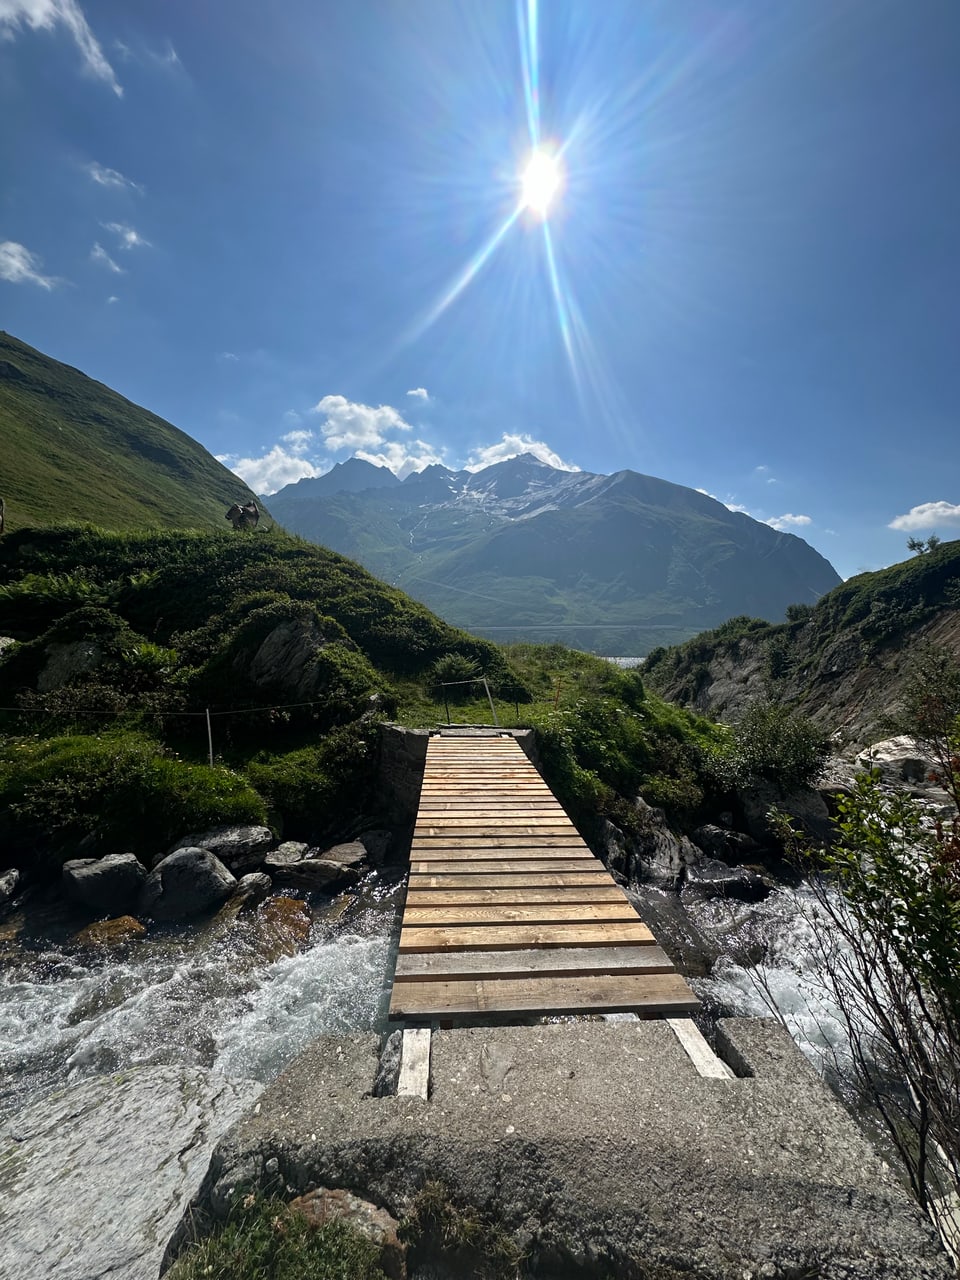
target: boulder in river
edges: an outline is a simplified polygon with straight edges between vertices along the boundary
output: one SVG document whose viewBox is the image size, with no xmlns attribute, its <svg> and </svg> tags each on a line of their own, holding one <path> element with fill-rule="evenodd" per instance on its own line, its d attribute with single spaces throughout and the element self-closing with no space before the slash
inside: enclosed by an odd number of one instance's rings
<svg viewBox="0 0 960 1280">
<path fill-rule="evenodd" d="M 732 866 L 715 859 L 704 858 L 700 862 L 686 867 L 684 892 L 693 892 L 704 898 L 728 898 L 746 902 L 762 901 L 771 892 L 772 886 L 752 869 L 745 866 Z"/>
<path fill-rule="evenodd" d="M 707 823 L 692 831 L 692 838 L 696 845 L 712 858 L 718 859 L 732 866 L 739 865 L 748 860 L 754 861 L 761 852 L 761 847 L 756 840 L 744 833 L 717 824 Z"/>
<path fill-rule="evenodd" d="M 186 847 L 177 850 L 162 860 L 146 878 L 139 898 L 139 913 L 161 921 L 185 918 L 215 908 L 232 895 L 237 885 L 236 877 L 208 850 L 200 847 Z"/>
<path fill-rule="evenodd" d="M 184 847 L 198 847 L 209 850 L 225 866 L 237 876 L 259 869 L 274 842 L 274 836 L 267 826 L 224 825 L 201 833 L 195 833 L 184 836 L 169 849 L 168 854 Z"/>
<path fill-rule="evenodd" d="M 919 786 L 936 783 L 939 766 L 914 738 L 902 735 L 875 743 L 858 755 L 856 763 L 860 770 L 879 770 L 881 781 L 890 786 L 901 786 L 908 784 Z"/>
<path fill-rule="evenodd" d="M 0 906 L 5 905 L 14 897 L 21 882 L 21 872 L 16 868 L 11 868 L 0 874 Z"/>
<path fill-rule="evenodd" d="M 777 844 L 777 840 L 767 817 L 768 812 L 774 809 L 781 811 L 792 819 L 795 827 L 811 839 L 825 845 L 830 845 L 837 835 L 826 801 L 819 792 L 810 788 L 800 788 L 785 795 L 771 782 L 756 782 L 743 792 L 742 801 L 744 825 L 748 834 L 763 845 Z"/>
<path fill-rule="evenodd" d="M 79 932 L 74 939 L 78 945 L 92 947 L 104 947 L 121 946 L 146 934 L 146 928 L 140 921 L 129 915 L 124 915 L 117 918 L 94 922 Z"/>
<path fill-rule="evenodd" d="M 289 864 L 275 868 L 274 877 L 277 884 L 307 892 L 332 893 L 357 885 L 366 866 L 367 851 L 359 841 L 334 846 L 318 856 L 310 856 Z"/>
<path fill-rule="evenodd" d="M 90 858 L 74 859 L 64 863 L 62 875 L 63 887 L 69 896 L 98 912 L 114 916 L 125 914 L 136 905 L 147 875 L 145 868 L 133 853 L 108 855 L 100 859 Z"/>
<path fill-rule="evenodd" d="M 663 810 L 650 806 L 639 795 L 633 803 L 639 817 L 638 830 L 626 834 L 609 822 L 605 823 L 603 840 L 605 845 L 604 860 L 609 868 L 626 879 L 651 883 L 663 888 L 676 889 L 680 884 L 684 868 L 702 858 L 702 853 L 690 839 L 672 831 Z"/>
<path fill-rule="evenodd" d="M 286 867 L 301 861 L 308 853 L 309 846 L 305 842 L 285 841 L 280 844 L 273 850 L 266 855 L 263 864 L 263 871 L 270 875 L 275 875 Z"/>
</svg>

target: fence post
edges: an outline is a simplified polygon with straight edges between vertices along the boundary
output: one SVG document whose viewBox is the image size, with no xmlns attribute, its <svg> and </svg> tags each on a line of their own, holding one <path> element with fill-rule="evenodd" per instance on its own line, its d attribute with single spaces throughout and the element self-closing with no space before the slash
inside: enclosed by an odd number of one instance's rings
<svg viewBox="0 0 960 1280">
<path fill-rule="evenodd" d="M 210 767 L 214 768 L 214 757 L 211 720 L 209 706 L 206 709 L 206 721 L 208 737 L 209 761 Z"/>
<path fill-rule="evenodd" d="M 494 727 L 499 727 L 499 724 L 491 693 L 486 677 L 484 676 L 481 678 L 485 688 L 487 695 L 492 715 Z"/>
</svg>

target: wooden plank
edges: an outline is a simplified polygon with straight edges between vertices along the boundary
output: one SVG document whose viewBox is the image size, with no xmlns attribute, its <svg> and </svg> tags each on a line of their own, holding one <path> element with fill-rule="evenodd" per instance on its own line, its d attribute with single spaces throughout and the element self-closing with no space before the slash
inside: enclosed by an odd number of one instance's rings
<svg viewBox="0 0 960 1280">
<path fill-rule="evenodd" d="M 608 872 L 602 869 L 567 873 L 532 871 L 511 872 L 507 871 L 497 874 L 472 873 L 468 871 L 453 873 L 420 872 L 412 867 L 408 882 L 410 890 L 419 889 L 455 890 L 462 889 L 489 889 L 560 888 L 581 889 L 587 887 L 608 887 L 612 882 Z"/>
<path fill-rule="evenodd" d="M 622 891 L 615 885 L 604 886 L 554 887 L 514 887 L 484 888 L 475 886 L 451 888 L 421 889 L 410 883 L 406 898 L 406 907 L 483 906 L 498 906 L 502 904 L 523 905 L 550 903 L 623 903 L 627 901 Z"/>
<path fill-rule="evenodd" d="M 418 860 L 411 864 L 411 874 L 422 876 L 442 875 L 450 873 L 480 877 L 492 875 L 521 874 L 529 875 L 558 873 L 589 876 L 601 874 L 610 879 L 600 862 L 592 857 L 578 859 L 552 858 L 525 858 L 521 854 L 511 858 L 479 858 L 465 862 L 455 858 L 448 860 L 438 859 Z"/>
<path fill-rule="evenodd" d="M 668 1018 L 667 1022 L 675 1034 L 701 1077 L 719 1079 L 732 1079 L 736 1076 L 729 1066 L 717 1057 L 695 1023 L 690 1018 Z"/>
<path fill-rule="evenodd" d="M 392 1017 L 411 1017 L 489 1014 L 519 1012 L 530 1014 L 599 1012 L 604 1011 L 641 1011 L 649 1015 L 696 1010 L 700 1004 L 682 977 L 676 974 L 569 977 L 492 978 L 473 981 L 405 982 L 394 985 L 390 1011 Z"/>
<path fill-rule="evenodd" d="M 432 822 L 428 819 L 422 824 L 418 823 L 414 830 L 414 836 L 493 836 L 498 835 L 559 836 L 567 833 L 571 836 L 576 835 L 575 829 L 567 822 L 552 822 L 544 820 L 505 817 L 498 821 L 483 822 L 477 819 L 455 819 L 442 823 Z"/>
<path fill-rule="evenodd" d="M 415 832 L 412 847 L 433 848 L 447 847 L 468 849 L 484 846 L 491 848 L 588 848 L 582 838 L 572 829 L 533 829 L 529 831 L 512 827 L 495 833 L 489 833 L 485 830 L 463 829 L 450 829 L 436 827 Z"/>
<path fill-rule="evenodd" d="M 461 925 L 487 925 L 492 927 L 508 923 L 532 924 L 545 923 L 589 923 L 603 921 L 628 922 L 637 919 L 635 910 L 624 897 L 620 903 L 572 903 L 567 905 L 555 902 L 526 905 L 468 906 L 421 907 L 409 906 L 404 910 L 403 927 Z"/>
<path fill-rule="evenodd" d="M 399 952 L 421 952 L 447 949 L 482 950 L 576 946 L 619 946 L 632 943 L 647 944 L 655 941 L 649 929 L 639 920 L 629 922 L 599 922 L 587 924 L 523 924 L 466 926 L 412 927 L 401 926 Z"/>
<path fill-rule="evenodd" d="M 428 1098 L 431 1036 L 431 1030 L 427 1028 L 404 1029 L 402 1040 L 401 1060 L 397 1086 L 397 1095 Z"/>
<path fill-rule="evenodd" d="M 484 848 L 479 846 L 468 848 L 453 849 L 444 845 L 429 847 L 418 845 L 411 852 L 411 859 L 418 861 L 451 861 L 460 859 L 467 863 L 474 861 L 511 861 L 516 860 L 535 861 L 539 858 L 549 861 L 559 857 L 569 860 L 581 860 L 601 864 L 585 846 L 571 846 L 565 849 L 511 848 Z"/>
<path fill-rule="evenodd" d="M 620 973 L 674 973 L 674 965 L 659 946 L 647 944 L 642 946 L 565 948 L 485 952 L 447 951 L 436 953 L 408 953 L 398 957 L 394 981 L 418 980 L 423 981 L 452 978 L 482 978 L 489 975 L 504 977 L 522 977 L 534 974 L 585 975 Z"/>
</svg>

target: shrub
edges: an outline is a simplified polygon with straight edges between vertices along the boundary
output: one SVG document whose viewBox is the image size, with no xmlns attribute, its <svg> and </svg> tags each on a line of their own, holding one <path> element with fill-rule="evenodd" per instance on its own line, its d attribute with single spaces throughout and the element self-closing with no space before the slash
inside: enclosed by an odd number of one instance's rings
<svg viewBox="0 0 960 1280">
<path fill-rule="evenodd" d="M 280 754 L 262 752 L 247 765 L 245 772 L 250 782 L 265 799 L 272 818 L 287 838 L 314 838 L 334 831 L 345 821 L 349 822 L 363 811 L 365 798 L 371 793 L 375 760 L 376 725 L 368 723 L 354 723 L 333 731 L 316 744 Z"/>
<path fill-rule="evenodd" d="M 714 755 L 714 766 L 720 784 L 743 788 L 760 779 L 775 783 L 783 794 L 813 782 L 830 752 L 830 735 L 801 713 L 775 703 L 757 702 L 752 705 L 734 727 L 730 747 Z"/>
<path fill-rule="evenodd" d="M 262 800 L 243 779 L 229 769 L 188 763 L 169 753 L 152 740 L 139 733 L 116 731 L 98 736 L 68 735 L 45 739 L 13 739 L 0 750 L 0 833 L 17 850 L 39 849 L 42 861 L 57 861 L 74 855 L 73 845 L 91 835 L 96 853 L 131 851 L 140 854 L 155 852 L 186 832 L 224 823 L 265 823 L 267 814 Z"/>
<path fill-rule="evenodd" d="M 476 662 L 461 653 L 452 652 L 443 655 L 433 665 L 427 692 L 435 696 L 443 696 L 452 701 L 463 701 L 473 696 L 479 687 L 474 682 L 480 673 Z M 481 687 L 478 692 L 483 692 Z"/>
</svg>

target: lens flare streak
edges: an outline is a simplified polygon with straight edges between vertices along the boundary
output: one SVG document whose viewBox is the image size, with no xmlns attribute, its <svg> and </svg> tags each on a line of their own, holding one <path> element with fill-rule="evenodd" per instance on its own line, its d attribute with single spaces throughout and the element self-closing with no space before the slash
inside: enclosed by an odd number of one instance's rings
<svg viewBox="0 0 960 1280">
<path fill-rule="evenodd" d="M 535 153 L 540 144 L 539 62 L 538 49 L 538 9 L 537 0 L 527 0 L 525 13 L 523 0 L 518 0 L 517 13 L 523 85 L 531 147 Z"/>
</svg>

